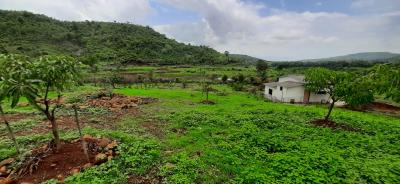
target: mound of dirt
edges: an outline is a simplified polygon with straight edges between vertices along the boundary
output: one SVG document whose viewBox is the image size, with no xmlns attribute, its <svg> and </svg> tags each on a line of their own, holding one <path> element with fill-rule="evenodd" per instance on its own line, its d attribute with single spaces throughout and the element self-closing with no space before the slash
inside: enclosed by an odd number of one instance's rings
<svg viewBox="0 0 400 184">
<path fill-rule="evenodd" d="M 119 94 L 113 94 L 109 95 L 103 95 L 97 96 L 94 98 L 89 98 L 85 104 L 89 106 L 102 107 L 106 108 L 112 111 L 118 111 L 123 109 L 127 109 L 136 108 L 140 105 L 143 104 L 147 104 L 155 101 L 157 99 L 151 98 L 145 98 L 141 97 L 127 96 Z"/>
<path fill-rule="evenodd" d="M 81 140 L 77 140 L 70 142 L 63 142 L 60 149 L 56 151 L 53 151 L 51 143 L 42 147 L 32 151 L 32 154 L 25 159 L 20 167 L 12 174 L 8 178 L 12 178 L 14 183 L 40 183 L 50 179 L 56 179 L 61 182 L 69 175 L 75 174 L 94 165 L 98 165 L 112 159 L 116 154 L 116 150 L 117 143 L 105 138 L 99 139 L 88 136 L 84 136 L 84 140 L 87 142 L 88 148 L 89 161 L 84 153 Z"/>
<path fill-rule="evenodd" d="M 316 126 L 324 127 L 326 128 L 330 128 L 334 130 L 338 130 L 353 131 L 358 131 L 358 130 L 354 128 L 347 125 L 341 124 L 339 124 L 333 121 L 322 119 L 319 119 L 315 120 L 310 122 L 310 123 Z"/>
</svg>

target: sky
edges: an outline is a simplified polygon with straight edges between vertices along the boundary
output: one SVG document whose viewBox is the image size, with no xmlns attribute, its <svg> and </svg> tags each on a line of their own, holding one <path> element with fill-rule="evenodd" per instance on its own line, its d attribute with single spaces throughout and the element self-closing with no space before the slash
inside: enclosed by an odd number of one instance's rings
<svg viewBox="0 0 400 184">
<path fill-rule="evenodd" d="M 9 10 L 24 10 L 45 15 L 62 20 L 81 21 L 86 20 L 126 22 L 143 25 L 147 25 L 167 36 L 181 42 L 209 46 L 221 52 L 228 51 L 232 53 L 245 54 L 269 60 L 296 60 L 328 57 L 361 52 L 391 52 L 400 53 L 400 0 L 0 0 L 0 9 Z"/>
</svg>

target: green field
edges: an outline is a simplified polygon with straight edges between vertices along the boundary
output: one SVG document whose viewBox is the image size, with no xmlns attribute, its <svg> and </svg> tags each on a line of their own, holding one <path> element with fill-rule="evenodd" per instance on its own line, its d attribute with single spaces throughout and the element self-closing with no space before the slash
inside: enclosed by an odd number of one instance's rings
<svg viewBox="0 0 400 184">
<path fill-rule="evenodd" d="M 122 118 L 109 129 L 96 128 L 95 124 L 87 123 L 84 130 L 86 134 L 109 137 L 120 141 L 119 149 L 120 155 L 111 161 L 68 178 L 66 183 L 123 183 L 131 176 L 139 176 L 149 179 L 162 178 L 164 183 L 400 183 L 400 120 L 392 117 L 339 109 L 333 111 L 333 121 L 352 127 L 358 131 L 333 130 L 329 128 L 316 127 L 308 122 L 321 117 L 326 113 L 326 107 L 282 104 L 266 102 L 261 98 L 241 92 L 236 92 L 223 85 L 214 87 L 223 93 L 212 93 L 210 99 L 217 103 L 213 105 L 206 105 L 199 103 L 204 97 L 201 91 L 194 87 L 189 89 L 129 88 L 115 89 L 116 93 L 134 96 L 156 97 L 159 101 L 140 106 L 140 113 Z M 18 140 L 26 150 L 51 139 L 50 133 L 42 135 L 28 135 L 18 136 Z M 0 160 L 15 154 L 10 141 L 3 136 L 0 142 Z M 30 129 L 36 125 L 34 118 L 29 121 L 22 120 L 12 124 L 18 133 L 23 125 Z M 62 131 L 62 139 L 73 139 L 78 136 L 75 130 Z M 83 87 L 81 91 L 85 93 L 97 91 L 96 87 Z M 77 96 L 79 91 L 65 95 L 68 97 Z M 20 109 L 27 112 L 26 107 Z"/>
</svg>

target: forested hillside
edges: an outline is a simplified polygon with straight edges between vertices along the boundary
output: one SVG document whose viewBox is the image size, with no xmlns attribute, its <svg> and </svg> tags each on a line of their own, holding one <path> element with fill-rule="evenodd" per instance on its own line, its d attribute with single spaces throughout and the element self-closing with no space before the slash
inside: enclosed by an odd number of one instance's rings
<svg viewBox="0 0 400 184">
<path fill-rule="evenodd" d="M 112 62 L 118 61 L 139 64 L 148 64 L 152 63 L 161 64 L 209 64 L 224 63 L 228 62 L 227 57 L 211 48 L 204 46 L 197 46 L 187 45 L 168 38 L 166 36 L 155 31 L 151 28 L 142 26 L 125 23 L 95 22 L 91 21 L 79 22 L 69 22 L 56 20 L 43 15 L 39 15 L 20 11 L 8 11 L 0 10 L 0 53 L 17 53 L 32 56 L 37 56 L 47 54 L 61 54 L 70 55 L 78 57 L 82 60 L 90 60 Z"/>
</svg>

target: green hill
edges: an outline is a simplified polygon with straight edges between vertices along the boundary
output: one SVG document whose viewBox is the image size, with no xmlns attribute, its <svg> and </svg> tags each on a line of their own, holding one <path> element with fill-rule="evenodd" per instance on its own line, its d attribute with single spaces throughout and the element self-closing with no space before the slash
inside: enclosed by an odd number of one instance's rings
<svg viewBox="0 0 400 184">
<path fill-rule="evenodd" d="M 326 58 L 317 59 L 303 60 L 304 61 L 376 61 L 394 59 L 392 58 L 400 57 L 400 54 L 387 52 L 365 52 L 361 53 L 358 53 L 341 56 L 332 57 Z"/>
<path fill-rule="evenodd" d="M 230 54 L 230 58 L 233 59 L 240 61 L 242 61 L 246 63 L 253 64 L 255 64 L 257 61 L 262 60 L 260 61 L 265 61 L 265 60 L 250 56 L 241 54 Z"/>
<path fill-rule="evenodd" d="M 82 59 L 91 58 L 95 58 L 101 61 L 117 61 L 140 64 L 148 64 L 152 63 L 161 64 L 207 64 L 224 63 L 227 61 L 224 55 L 211 48 L 204 46 L 197 46 L 187 45 L 168 38 L 164 35 L 159 33 L 148 27 L 124 23 L 98 22 L 89 21 L 81 22 L 75 22 L 61 21 L 42 15 L 35 14 L 23 11 L 8 11 L 0 10 L 0 53 L 12 53 L 25 54 L 31 56 L 37 56 L 47 54 L 63 54 L 75 56 Z"/>
</svg>

